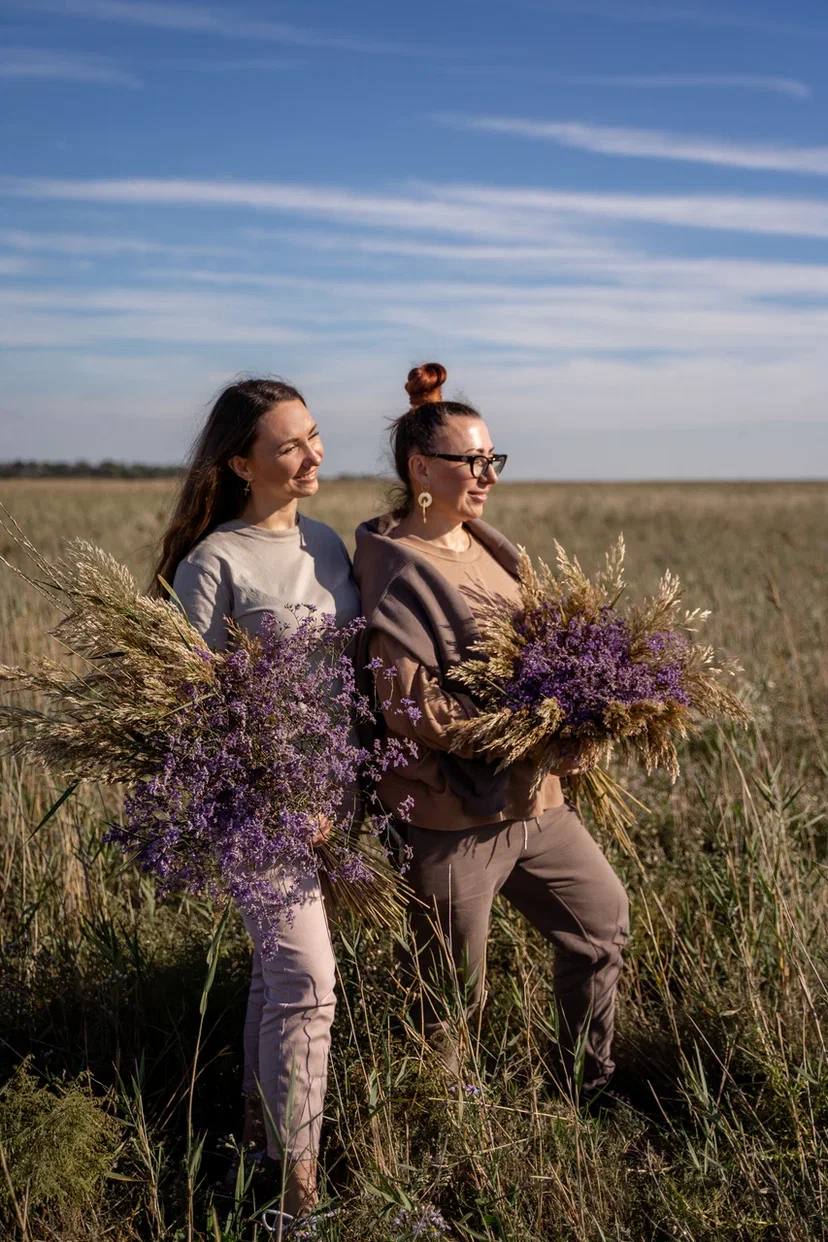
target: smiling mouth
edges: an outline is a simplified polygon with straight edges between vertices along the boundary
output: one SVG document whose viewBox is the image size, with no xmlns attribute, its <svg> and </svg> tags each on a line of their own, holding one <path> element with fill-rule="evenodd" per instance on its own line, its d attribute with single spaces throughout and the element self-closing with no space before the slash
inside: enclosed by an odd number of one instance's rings
<svg viewBox="0 0 828 1242">
<path fill-rule="evenodd" d="M 294 476 L 296 481 L 306 481 L 314 479 L 317 474 L 317 468 L 313 468 L 312 470 L 299 475 Z"/>
</svg>

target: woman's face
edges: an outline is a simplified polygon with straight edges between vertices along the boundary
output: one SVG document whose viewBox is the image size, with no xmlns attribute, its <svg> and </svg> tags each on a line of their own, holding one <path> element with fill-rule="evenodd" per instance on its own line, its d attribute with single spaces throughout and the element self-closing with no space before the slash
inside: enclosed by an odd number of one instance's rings
<svg viewBox="0 0 828 1242">
<path fill-rule="evenodd" d="M 427 515 L 438 514 L 446 519 L 460 522 L 481 517 L 491 488 L 499 480 L 490 465 L 480 478 L 473 478 L 469 462 L 447 461 L 439 458 L 412 455 L 409 464 L 416 505 L 417 496 L 423 489 L 431 493 L 434 502 Z M 488 428 L 482 419 L 452 415 L 438 432 L 432 452 L 492 457 L 495 451 Z"/>
<path fill-rule="evenodd" d="M 260 418 L 254 443 L 247 457 L 233 457 L 228 464 L 250 485 L 251 495 L 265 502 L 284 502 L 311 496 L 318 490 L 317 471 L 325 453 L 314 418 L 301 400 L 291 400 L 278 403 Z"/>
</svg>

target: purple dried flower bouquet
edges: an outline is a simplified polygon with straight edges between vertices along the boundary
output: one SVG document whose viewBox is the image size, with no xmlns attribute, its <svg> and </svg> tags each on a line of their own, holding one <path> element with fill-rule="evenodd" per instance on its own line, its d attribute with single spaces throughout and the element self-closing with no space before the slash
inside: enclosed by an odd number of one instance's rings
<svg viewBox="0 0 828 1242">
<path fill-rule="evenodd" d="M 29 669 L 0 666 L 0 680 L 33 696 L 27 704 L 0 706 L 0 733 L 11 750 L 74 782 L 89 780 L 128 785 L 123 817 L 107 833 L 156 878 L 162 892 L 209 892 L 229 895 L 261 922 L 266 940 L 291 913 L 302 877 L 321 872 L 327 888 L 346 907 L 385 923 L 394 922 L 403 906 L 399 882 L 372 833 L 358 834 L 357 805 L 381 815 L 369 792 L 386 766 L 405 764 L 409 743 L 387 742 L 368 751 L 355 740 L 354 719 L 370 714 L 367 702 L 356 690 L 349 646 L 364 621 L 339 630 L 333 618 L 301 608 L 289 627 L 267 617 L 257 638 L 235 628 L 227 652 L 213 653 L 174 604 L 142 595 L 126 569 L 97 547 L 75 541 L 64 559 L 50 564 L 14 529 L 15 539 L 36 562 L 38 577 L 28 577 L 64 614 L 52 634 L 75 659 L 64 662 L 42 660 Z M 312 844 L 323 823 L 330 829 L 322 845 Z"/>
<path fill-rule="evenodd" d="M 619 606 L 624 592 L 624 543 L 621 537 L 607 555 L 605 568 L 591 581 L 557 542 L 557 574 L 541 562 L 538 571 L 521 549 L 520 581 L 521 607 L 498 602 L 486 611 L 481 626 L 482 640 L 473 657 L 459 666 L 454 675 L 480 706 L 480 714 L 453 727 L 453 743 L 498 761 L 501 768 L 530 757 L 536 769 L 536 786 L 562 763 L 575 759 L 582 771 L 569 780 L 572 795 L 586 802 L 597 821 L 622 832 L 632 823 L 631 796 L 599 767 L 615 754 L 639 762 L 647 772 L 663 766 L 674 780 L 679 770 L 676 741 L 687 736 L 695 719 L 730 719 L 746 725 L 751 716 L 725 680 L 739 671 L 734 664 L 717 662 L 713 649 L 697 642 L 693 634 L 709 613 L 681 611 L 680 581 L 667 571 L 652 599 Z"/>
<path fill-rule="evenodd" d="M 355 717 L 369 715 L 367 702 L 356 692 L 353 664 L 347 650 L 365 623 L 360 618 L 341 630 L 332 617 L 301 607 L 294 629 L 267 615 L 256 638 L 233 626 L 228 652 L 215 654 L 201 647 L 198 654 L 212 670 L 208 681 L 181 685 L 185 705 L 174 713 L 164 734 L 162 763 L 150 778 L 136 782 L 125 801 L 123 824 L 112 828 L 107 837 L 133 853 L 165 891 L 226 891 L 244 910 L 253 913 L 266 933 L 291 916 L 303 877 L 322 871 L 329 895 L 382 922 L 395 887 L 391 872 L 377 871 L 381 853 L 376 845 L 369 850 L 350 832 L 362 799 L 374 810 L 370 790 L 388 764 L 406 763 L 404 744 L 391 740 L 371 751 L 360 746 L 354 734 Z M 323 822 L 329 830 L 323 842 L 313 844 Z"/>
</svg>

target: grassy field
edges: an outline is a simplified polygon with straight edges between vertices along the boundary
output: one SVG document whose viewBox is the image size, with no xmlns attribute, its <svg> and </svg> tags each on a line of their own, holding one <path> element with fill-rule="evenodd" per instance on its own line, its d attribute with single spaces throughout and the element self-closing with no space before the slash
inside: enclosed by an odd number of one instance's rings
<svg viewBox="0 0 828 1242">
<path fill-rule="evenodd" d="M 748 731 L 707 729 L 682 750 L 682 776 L 673 788 L 660 776 L 634 787 L 650 808 L 634 832 L 638 860 L 604 842 L 632 892 L 633 926 L 620 1002 L 617 1056 L 633 1105 L 594 1119 L 576 1114 L 553 1086 L 554 1039 L 550 955 L 545 945 L 505 906 L 496 909 L 485 1020 L 467 1039 L 466 1088 L 452 1094 L 404 1023 L 390 942 L 354 924 L 336 933 L 341 981 L 325 1139 L 326 1193 L 338 1213 L 321 1220 L 317 1236 L 335 1242 L 399 1242 L 444 1238 L 514 1242 L 720 1241 L 805 1242 L 828 1237 L 828 903 L 826 899 L 828 721 L 828 484 L 763 485 L 500 485 L 486 516 L 531 551 L 550 558 L 555 537 L 591 570 L 620 530 L 625 533 L 632 586 L 650 589 L 666 566 L 681 574 L 688 602 L 713 608 L 708 636 L 742 661 L 756 727 Z M 187 1138 L 187 1106 L 199 1033 L 199 1010 L 217 914 L 206 901 L 156 904 L 151 886 L 100 843 L 102 822 L 119 811 L 115 792 L 82 788 L 36 836 L 33 830 L 62 790 L 51 778 L 3 758 L 0 815 L 0 1082 L 0 1236 L 21 1239 L 208 1239 L 229 1241 L 256 1236 L 242 1206 L 211 1194 L 226 1165 L 225 1135 L 238 1128 L 242 1022 L 249 964 L 247 939 L 235 918 L 224 929 L 198 1055 L 191 1140 Z M 4 482 L 0 497 L 44 553 L 55 553 L 66 535 L 90 538 L 129 563 L 143 581 L 171 496 L 171 483 Z M 48 608 L 4 569 L 0 573 L 0 661 L 14 663 L 47 649 Z M 326 483 L 308 510 L 350 538 L 355 524 L 379 508 L 381 491 L 365 483 Z"/>
</svg>

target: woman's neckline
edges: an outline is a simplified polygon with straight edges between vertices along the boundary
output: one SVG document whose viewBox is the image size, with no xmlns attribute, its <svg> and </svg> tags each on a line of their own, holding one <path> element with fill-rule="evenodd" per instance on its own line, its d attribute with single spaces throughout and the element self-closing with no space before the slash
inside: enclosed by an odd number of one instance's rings
<svg viewBox="0 0 828 1242">
<path fill-rule="evenodd" d="M 229 532 L 272 540 L 296 539 L 300 534 L 304 519 L 301 514 L 297 514 L 296 522 L 290 527 L 272 530 L 259 525 L 247 522 L 241 518 L 233 519 L 219 525 L 216 530 Z"/>
<path fill-rule="evenodd" d="M 482 555 L 483 545 L 464 524 L 464 529 L 469 537 L 469 545 L 466 549 L 460 550 L 451 549 L 412 533 L 395 537 L 396 541 L 408 545 L 422 555 L 444 560 L 458 562 L 469 562 L 476 561 Z"/>
</svg>

